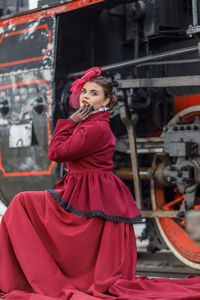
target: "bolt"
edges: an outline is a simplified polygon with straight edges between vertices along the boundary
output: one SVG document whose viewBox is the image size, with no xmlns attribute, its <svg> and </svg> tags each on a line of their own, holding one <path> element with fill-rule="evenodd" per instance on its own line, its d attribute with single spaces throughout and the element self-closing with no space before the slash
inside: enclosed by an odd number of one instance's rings
<svg viewBox="0 0 200 300">
<path fill-rule="evenodd" d="M 191 149 L 196 149 L 197 148 L 197 144 L 193 143 L 191 146 Z"/>
<path fill-rule="evenodd" d="M 176 178 L 175 177 L 171 177 L 171 182 L 176 182 Z"/>
<path fill-rule="evenodd" d="M 176 171 L 176 167 L 171 165 L 170 167 L 170 171 Z"/>
<path fill-rule="evenodd" d="M 188 171 L 188 167 L 186 166 L 182 166 L 181 169 L 183 171 Z"/>
<path fill-rule="evenodd" d="M 182 182 L 186 184 L 190 183 L 189 182 L 189 179 L 184 177 L 183 179 L 182 177 Z"/>
<path fill-rule="evenodd" d="M 117 81 L 113 81 L 113 87 L 118 87 L 118 82 Z"/>
<path fill-rule="evenodd" d="M 168 176 L 167 178 L 167 182 L 171 183 L 176 181 L 176 178 L 171 176 Z"/>
<path fill-rule="evenodd" d="M 183 175 L 182 170 L 180 168 L 177 172 L 177 176 L 180 177 L 184 176 Z"/>
<path fill-rule="evenodd" d="M 171 177 L 169 176 L 166 178 L 167 182 L 171 182 Z"/>
</svg>

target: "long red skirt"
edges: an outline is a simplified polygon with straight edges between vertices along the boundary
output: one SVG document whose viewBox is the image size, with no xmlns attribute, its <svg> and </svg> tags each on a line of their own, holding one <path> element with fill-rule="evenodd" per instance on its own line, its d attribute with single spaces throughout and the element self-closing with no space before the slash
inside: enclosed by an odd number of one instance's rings
<svg viewBox="0 0 200 300">
<path fill-rule="evenodd" d="M 0 228 L 0 297 L 7 299 L 53 300 L 88 300 L 102 299 L 125 300 L 168 299 L 172 300 L 179 299 L 200 299 L 200 278 L 194 277 L 183 279 L 149 279 L 143 276 L 135 278 L 136 260 L 136 245 L 133 226 L 128 224 L 111 222 L 99 217 L 89 219 L 66 212 L 45 190 L 44 192 L 26 192 L 16 195 L 3 217 Z"/>
</svg>

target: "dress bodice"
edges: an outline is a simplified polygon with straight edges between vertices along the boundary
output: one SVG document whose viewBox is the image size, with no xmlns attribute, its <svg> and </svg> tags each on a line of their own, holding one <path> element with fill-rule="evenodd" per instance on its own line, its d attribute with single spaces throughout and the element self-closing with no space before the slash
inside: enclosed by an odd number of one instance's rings
<svg viewBox="0 0 200 300">
<path fill-rule="evenodd" d="M 100 216 L 112 221 L 131 223 L 141 221 L 140 213 L 132 196 L 129 190 L 121 180 L 112 173 L 113 163 L 112 159 L 115 148 L 115 138 L 110 128 L 109 121 L 109 112 L 100 112 L 88 117 L 86 121 L 82 122 L 77 125 L 71 120 L 59 120 L 55 129 L 53 138 L 49 147 L 49 158 L 57 162 L 65 163 L 68 170 L 67 174 L 59 181 L 55 185 L 54 189 L 49 190 L 50 194 L 68 211 L 87 217 Z"/>
</svg>

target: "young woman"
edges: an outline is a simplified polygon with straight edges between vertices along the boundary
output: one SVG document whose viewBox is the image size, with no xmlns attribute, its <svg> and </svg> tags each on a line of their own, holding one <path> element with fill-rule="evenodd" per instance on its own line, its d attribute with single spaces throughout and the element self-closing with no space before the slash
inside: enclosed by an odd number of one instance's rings
<svg viewBox="0 0 200 300">
<path fill-rule="evenodd" d="M 3 217 L 0 228 L 0 285 L 1 297 L 8 299 L 19 299 L 48 300 L 55 299 L 59 300 L 114 299 L 200 299 L 200 280 L 196 278 L 189 278 L 184 280 L 150 279 L 143 277 L 135 278 L 136 260 L 136 243 L 132 224 L 140 220 L 140 213 L 127 187 L 112 172 L 113 163 L 112 158 L 115 146 L 115 140 L 109 125 L 109 110 L 116 102 L 112 89 L 112 85 L 102 76 L 100 68 L 92 68 L 85 72 L 82 78 L 75 81 L 71 89 L 70 105 L 78 110 L 67 119 L 58 120 L 49 149 L 49 158 L 56 162 L 65 164 L 68 172 L 51 190 L 40 192 L 24 192 L 16 195 Z"/>
</svg>

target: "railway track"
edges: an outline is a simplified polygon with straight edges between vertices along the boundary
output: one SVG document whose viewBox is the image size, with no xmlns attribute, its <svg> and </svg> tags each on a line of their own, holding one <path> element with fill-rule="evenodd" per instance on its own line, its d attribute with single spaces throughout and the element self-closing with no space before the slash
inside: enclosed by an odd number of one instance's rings
<svg viewBox="0 0 200 300">
<path fill-rule="evenodd" d="M 192 274 L 198 276 L 200 276 L 200 271 L 189 267 L 184 264 L 177 259 L 172 253 L 170 250 L 162 250 L 158 252 L 154 253 L 152 253 L 148 252 L 145 248 L 138 248 L 138 258 L 136 271 L 136 275 L 138 276 L 145 275 L 149 277 L 156 277 L 179 278 L 184 278 Z"/>
</svg>

